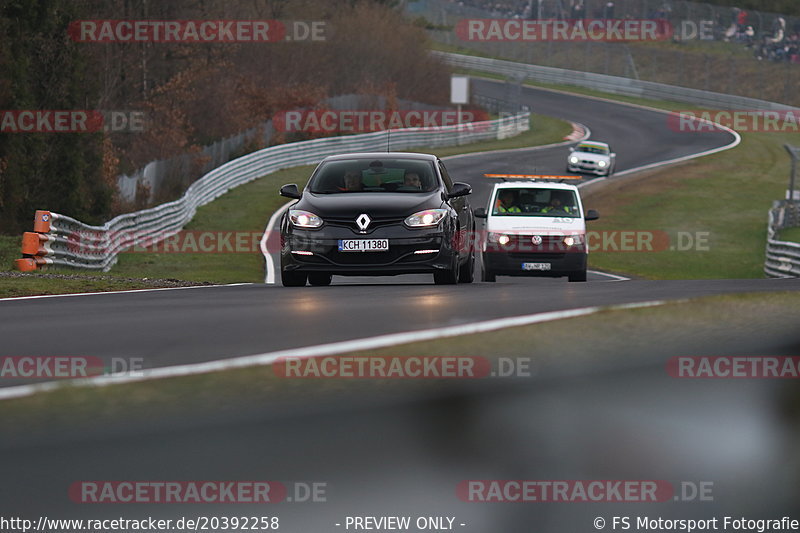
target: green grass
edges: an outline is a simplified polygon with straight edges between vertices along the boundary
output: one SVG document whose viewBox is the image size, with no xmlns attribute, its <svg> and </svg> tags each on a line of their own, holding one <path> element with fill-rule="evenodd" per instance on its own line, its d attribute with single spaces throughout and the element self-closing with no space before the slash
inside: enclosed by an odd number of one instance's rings
<svg viewBox="0 0 800 533">
<path fill-rule="evenodd" d="M 140 251 L 120 254 L 118 263 L 111 271 L 100 276 L 96 274 L 64 269 L 50 269 L 46 272 L 57 275 L 88 278 L 83 280 L 78 279 L 46 278 L 34 273 L 25 276 L 3 277 L 0 270 L 0 297 L 43 294 L 129 289 L 171 285 L 159 281 L 173 279 L 210 283 L 263 282 L 263 258 L 258 248 L 258 240 L 273 212 L 288 200 L 278 195 L 279 186 L 286 183 L 297 183 L 301 188 L 306 182 L 314 166 L 304 166 L 279 171 L 233 189 L 213 202 L 199 208 L 196 215 L 186 227 L 186 231 L 232 232 L 245 235 L 247 243 L 244 247 L 237 246 L 238 253 L 156 253 Z M 434 149 L 420 147 L 407 150 L 437 153 L 440 157 L 482 151 L 536 146 L 558 142 L 571 132 L 571 126 L 564 121 L 550 117 L 534 115 L 531 119 L 531 130 L 513 138 Z M 0 265 L 11 271 L 14 259 L 19 258 L 20 236 L 0 236 Z"/>
<path fill-rule="evenodd" d="M 489 358 L 495 368 L 499 357 L 530 358 L 533 377 L 572 368 L 580 371 L 600 365 L 612 369 L 616 364 L 629 365 L 631 354 L 638 354 L 638 364 L 662 364 L 680 344 L 713 346 L 715 342 L 753 335 L 754 331 L 765 338 L 783 334 L 800 320 L 800 298 L 795 292 L 713 296 L 648 308 L 605 310 L 593 315 L 452 338 L 404 344 L 382 349 L 341 354 L 349 356 L 473 356 Z M 74 431 L 102 427 L 113 428 L 118 425 L 144 425 L 169 417 L 186 420 L 192 415 L 223 416 L 265 404 L 280 410 L 281 406 L 324 405 L 333 399 L 371 397 L 381 394 L 406 394 L 422 389 L 440 389 L 444 383 L 436 380 L 308 379 L 279 378 L 271 366 L 255 366 L 200 375 L 102 387 L 83 387 L 65 386 L 53 391 L 1 402 L 0 423 L 10 437 L 16 435 L 26 438 L 40 434 L 45 435 L 61 427 Z M 675 331 L 683 332 L 679 340 L 674 335 Z"/>
</svg>

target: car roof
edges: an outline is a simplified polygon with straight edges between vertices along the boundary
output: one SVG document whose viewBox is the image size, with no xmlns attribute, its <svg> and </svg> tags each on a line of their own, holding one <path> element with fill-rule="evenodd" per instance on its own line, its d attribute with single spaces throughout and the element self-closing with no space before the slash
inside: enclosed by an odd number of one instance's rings
<svg viewBox="0 0 800 533">
<path fill-rule="evenodd" d="M 494 184 L 494 190 L 503 189 L 532 188 L 551 189 L 572 190 L 577 192 L 578 188 L 574 185 L 565 183 L 541 181 L 535 181 L 531 180 L 527 181 L 519 180 L 521 181 L 511 181 Z"/>
<path fill-rule="evenodd" d="M 347 159 L 359 159 L 363 158 L 378 159 L 382 158 L 409 159 L 436 161 L 438 157 L 432 154 L 405 152 L 354 152 L 352 153 L 344 153 L 325 157 L 322 161 L 327 161 Z"/>
</svg>

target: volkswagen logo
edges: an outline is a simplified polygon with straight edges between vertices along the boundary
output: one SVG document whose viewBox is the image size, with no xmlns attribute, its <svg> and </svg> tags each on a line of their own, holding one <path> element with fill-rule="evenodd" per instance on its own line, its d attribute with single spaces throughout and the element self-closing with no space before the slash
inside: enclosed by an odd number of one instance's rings
<svg viewBox="0 0 800 533">
<path fill-rule="evenodd" d="M 543 240 L 541 236 L 537 235 L 534 235 L 531 239 L 531 240 L 533 244 L 538 246 L 538 245 L 542 244 Z"/>
<path fill-rule="evenodd" d="M 367 229 L 371 221 L 370 217 L 366 214 L 360 214 L 356 219 L 356 223 L 359 229 L 363 232 Z"/>
</svg>

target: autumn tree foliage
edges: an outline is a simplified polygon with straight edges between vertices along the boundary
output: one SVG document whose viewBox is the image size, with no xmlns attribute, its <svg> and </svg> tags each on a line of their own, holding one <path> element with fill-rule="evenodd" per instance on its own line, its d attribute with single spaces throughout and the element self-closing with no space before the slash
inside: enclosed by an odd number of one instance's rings
<svg viewBox="0 0 800 533">
<path fill-rule="evenodd" d="M 397 2 L 381 0 L 249 0 L 241 3 L 222 0 L 181 0 L 166 2 L 147 0 L 5 0 L 0 6 L 0 109 L 85 109 L 138 111 L 145 115 L 142 132 L 52 133 L 0 133 L 0 233 L 15 233 L 28 228 L 34 209 L 46 208 L 98 224 L 125 207 L 114 203 L 115 175 L 130 173 L 151 161 L 199 151 L 200 147 L 258 125 L 282 110 L 318 106 L 325 97 L 347 93 L 378 94 L 392 101 L 399 97 L 439 105 L 447 103 L 449 72 L 429 55 L 424 31 L 405 21 L 396 9 Z M 325 21 L 324 41 L 253 43 L 74 42 L 68 35 L 68 24 L 76 20 L 238 20 Z"/>
</svg>

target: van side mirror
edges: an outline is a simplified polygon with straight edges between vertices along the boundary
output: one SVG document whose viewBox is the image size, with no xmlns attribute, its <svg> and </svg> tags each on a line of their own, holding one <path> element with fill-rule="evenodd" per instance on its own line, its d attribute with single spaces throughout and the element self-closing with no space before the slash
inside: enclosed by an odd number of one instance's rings
<svg viewBox="0 0 800 533">
<path fill-rule="evenodd" d="M 487 211 L 484 207 L 480 207 L 473 210 L 473 214 L 476 218 L 480 218 L 485 219 L 488 215 Z"/>
<path fill-rule="evenodd" d="M 585 219 L 586 221 L 590 221 L 599 219 L 599 214 L 596 210 L 590 209 L 586 212 Z"/>
<path fill-rule="evenodd" d="M 294 199 L 300 199 L 302 195 L 301 195 L 296 184 L 286 184 L 281 187 L 279 193 L 282 196 Z"/>
</svg>

